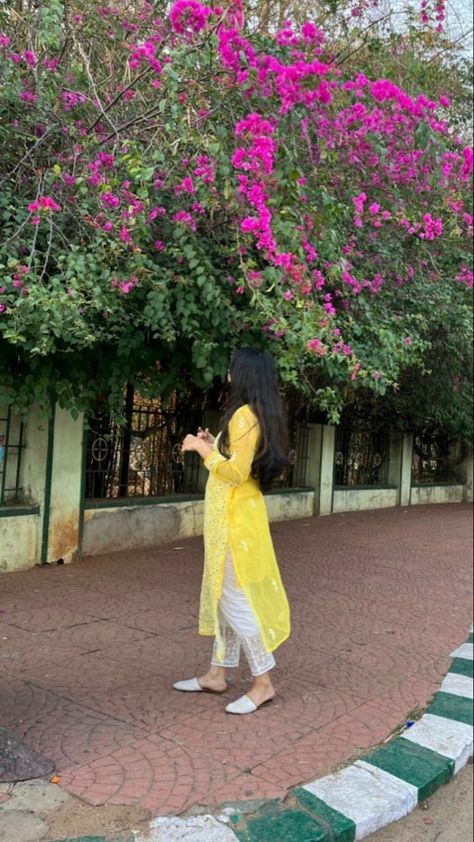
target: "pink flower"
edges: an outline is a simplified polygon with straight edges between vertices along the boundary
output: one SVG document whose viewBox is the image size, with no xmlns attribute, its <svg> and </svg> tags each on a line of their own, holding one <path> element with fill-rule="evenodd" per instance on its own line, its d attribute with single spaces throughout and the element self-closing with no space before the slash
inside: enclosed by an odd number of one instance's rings
<svg viewBox="0 0 474 842">
<path fill-rule="evenodd" d="M 158 206 L 153 206 L 148 215 L 147 220 L 149 223 L 153 222 L 156 218 L 166 216 L 166 208 Z"/>
<path fill-rule="evenodd" d="M 352 370 L 351 379 L 352 381 L 356 380 L 358 373 L 361 368 L 361 364 L 357 363 L 353 368 Z"/>
<path fill-rule="evenodd" d="M 465 147 L 462 151 L 463 158 L 463 162 L 461 172 L 461 176 L 465 181 L 470 176 L 473 171 L 474 164 L 474 160 L 473 149 L 470 147 Z"/>
<path fill-rule="evenodd" d="M 474 276 L 473 272 L 467 265 L 463 264 L 460 268 L 460 272 L 454 277 L 457 282 L 465 284 L 468 288 L 473 288 Z"/>
<path fill-rule="evenodd" d="M 369 206 L 369 210 L 370 214 L 375 215 L 379 212 L 380 208 L 380 206 L 378 203 L 374 202 Z"/>
<path fill-rule="evenodd" d="M 111 192 L 107 191 L 102 194 L 100 198 L 102 202 L 106 203 L 109 207 L 113 208 L 117 208 L 120 204 L 120 198 Z"/>
<path fill-rule="evenodd" d="M 406 346 L 410 346 L 412 343 L 412 339 L 410 336 L 406 336 L 404 340 L 404 343 Z"/>
<path fill-rule="evenodd" d="M 197 193 L 195 188 L 191 177 L 187 176 L 175 187 L 175 192 L 178 194 L 182 192 L 186 192 L 190 194 Z"/>
<path fill-rule="evenodd" d="M 314 338 L 307 343 L 307 349 L 313 351 L 320 356 L 325 356 L 328 350 L 326 346 L 322 343 L 320 339 Z"/>
<path fill-rule="evenodd" d="M 289 301 L 291 301 L 294 297 L 293 292 L 290 290 L 286 290 L 283 295 L 284 300 Z"/>
<path fill-rule="evenodd" d="M 58 58 L 45 58 L 42 63 L 45 68 L 50 71 L 55 72 L 58 68 L 60 63 L 60 59 Z"/>
<path fill-rule="evenodd" d="M 29 50 L 25 50 L 23 54 L 23 56 L 28 65 L 32 68 L 36 66 L 37 62 L 37 58 L 34 52 Z"/>
<path fill-rule="evenodd" d="M 156 251 L 160 252 L 164 251 L 165 247 L 164 243 L 160 240 L 156 240 L 154 243 L 154 247 Z"/>
<path fill-rule="evenodd" d="M 6 48 L 10 45 L 11 41 L 10 37 L 3 33 L 0 33 L 0 48 Z"/>
<path fill-rule="evenodd" d="M 118 288 L 124 295 L 128 295 L 133 288 L 139 283 L 139 278 L 135 275 L 131 275 L 129 279 L 125 281 L 120 281 L 115 278 L 111 279 L 111 288 Z"/>
<path fill-rule="evenodd" d="M 171 9 L 169 17 L 173 30 L 180 34 L 196 33 L 202 30 L 206 25 L 208 17 L 212 14 L 212 10 L 208 7 L 204 7 L 196 0 L 176 0 Z"/>
<path fill-rule="evenodd" d="M 431 214 L 428 213 L 423 216 L 424 231 L 419 234 L 420 239 L 433 240 L 437 237 L 441 237 L 443 232 L 443 223 L 441 218 L 432 218 Z"/>
<path fill-rule="evenodd" d="M 39 211 L 52 211 L 57 212 L 61 210 L 60 205 L 51 197 L 45 196 L 41 196 L 36 200 L 30 203 L 27 208 L 30 213 L 35 213 Z"/>
<path fill-rule="evenodd" d="M 85 96 L 77 92 L 73 91 L 63 91 L 60 97 L 64 108 L 67 111 L 72 111 L 76 107 L 84 103 L 86 100 Z"/>
<path fill-rule="evenodd" d="M 130 245 L 133 244 L 133 240 L 129 231 L 124 225 L 121 229 L 120 234 L 120 240 L 125 243 Z"/>
<path fill-rule="evenodd" d="M 28 90 L 23 90 L 20 94 L 20 98 L 21 100 L 30 104 L 34 104 L 35 103 L 37 99 L 37 95 L 32 92 Z"/>
<path fill-rule="evenodd" d="M 23 54 L 23 57 L 29 66 L 33 68 L 35 67 L 37 63 L 37 59 L 36 55 L 33 51 L 29 50 L 25 50 Z"/>
<path fill-rule="evenodd" d="M 186 225 L 193 231 L 195 231 L 197 226 L 192 214 L 183 210 L 181 210 L 174 214 L 172 218 L 174 222 L 180 223 Z"/>
<path fill-rule="evenodd" d="M 365 192 L 361 192 L 360 194 L 352 198 L 353 203 L 357 212 L 362 213 L 364 208 L 364 204 L 367 200 L 367 196 Z"/>
<path fill-rule="evenodd" d="M 307 21 L 301 28 L 301 33 L 304 40 L 309 42 L 313 41 L 319 44 L 323 44 L 325 40 L 325 35 L 322 31 L 318 29 L 314 23 Z"/>
</svg>

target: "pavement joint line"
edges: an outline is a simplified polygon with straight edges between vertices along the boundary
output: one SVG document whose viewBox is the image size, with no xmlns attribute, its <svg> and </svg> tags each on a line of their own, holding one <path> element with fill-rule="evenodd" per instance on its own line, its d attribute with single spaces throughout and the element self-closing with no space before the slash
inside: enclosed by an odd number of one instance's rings
<svg viewBox="0 0 474 842">
<path fill-rule="evenodd" d="M 275 799 L 264 803 L 253 813 L 238 806 L 221 808 L 217 815 L 208 814 L 186 818 L 158 817 L 151 822 L 146 836 L 135 836 L 134 842 L 177 842 L 192 838 L 193 842 L 309 842 L 354 842 L 407 815 L 423 800 L 431 795 L 464 767 L 473 753 L 473 737 L 472 716 L 466 713 L 472 704 L 473 694 L 472 664 L 473 643 L 464 643 L 450 654 L 454 660 L 433 701 L 421 718 L 403 732 L 340 770 L 292 789 L 284 800 Z"/>
</svg>

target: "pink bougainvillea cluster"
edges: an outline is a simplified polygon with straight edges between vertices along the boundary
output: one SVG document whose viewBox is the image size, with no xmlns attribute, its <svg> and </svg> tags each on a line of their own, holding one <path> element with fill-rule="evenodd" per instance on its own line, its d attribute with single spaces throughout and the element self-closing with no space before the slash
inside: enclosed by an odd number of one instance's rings
<svg viewBox="0 0 474 842">
<path fill-rule="evenodd" d="M 18 296 L 28 297 L 38 276 L 42 282 L 60 266 L 53 248 L 71 253 L 87 244 L 96 259 L 102 259 L 100 312 L 120 301 L 126 307 L 153 286 L 155 271 L 177 283 L 187 271 L 202 287 L 213 265 L 238 309 L 245 297 L 260 309 L 260 327 L 272 340 L 282 340 L 301 325 L 301 348 L 316 359 L 340 361 L 354 382 L 368 373 L 344 333 L 361 301 L 373 302 L 387 290 L 407 289 L 420 277 L 441 278 L 455 287 L 472 286 L 472 271 L 463 245 L 472 233 L 472 215 L 467 199 L 473 171 L 473 150 L 450 124 L 450 97 L 410 93 L 390 78 L 369 78 L 362 68 L 344 68 L 329 44 L 328 35 L 311 20 L 299 26 L 288 21 L 266 41 L 247 33 L 243 0 L 220 6 L 205 5 L 196 0 L 175 0 L 166 18 L 147 2 L 130 9 L 98 3 L 94 11 L 111 46 L 105 59 L 92 69 L 82 51 L 69 65 L 67 51 L 48 38 L 36 52 L 7 32 L 0 34 L 0 58 L 11 93 L 7 109 L 11 128 L 30 141 L 8 176 L 21 211 L 16 229 L 11 221 L 3 253 L 13 270 L 0 289 L 2 324 Z M 443 0 L 421 0 L 421 22 L 442 27 L 446 14 Z M 87 24 L 87 14 L 80 12 L 66 21 L 74 44 Z M 356 20 L 377 2 L 348 3 L 349 16 Z M 455 241 L 458 259 L 446 270 L 446 248 Z M 417 344 L 400 332 L 400 352 L 411 353 Z M 73 285 L 66 280 L 67 306 L 76 306 Z M 93 296 L 88 291 L 77 313 L 84 316 Z M 384 378 L 380 365 L 369 370 L 375 383 Z M 48 148 L 49 162 L 40 156 Z"/>
</svg>

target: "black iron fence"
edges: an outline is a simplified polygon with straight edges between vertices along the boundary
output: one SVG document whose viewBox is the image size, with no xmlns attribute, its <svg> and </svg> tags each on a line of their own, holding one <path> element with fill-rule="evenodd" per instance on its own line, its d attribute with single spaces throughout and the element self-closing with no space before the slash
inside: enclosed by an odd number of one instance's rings
<svg viewBox="0 0 474 842">
<path fill-rule="evenodd" d="M 21 468 L 22 456 L 25 445 L 24 440 L 24 424 L 17 416 L 13 414 L 9 406 L 0 411 L 0 505 L 22 502 L 23 490 L 21 486 Z"/>
<path fill-rule="evenodd" d="M 412 485 L 444 483 L 456 483 L 457 479 L 457 468 L 465 456 L 462 444 L 457 440 L 449 437 L 441 431 L 422 431 L 415 434 L 413 440 L 412 473 Z"/>
<path fill-rule="evenodd" d="M 89 420 L 86 469 L 86 499 L 156 496 L 171 496 L 199 492 L 200 461 L 196 454 L 188 454 L 185 461 L 181 452 L 181 443 L 186 433 L 197 428 L 202 423 L 202 410 L 196 405 L 179 405 L 176 395 L 165 404 L 160 399 L 144 400 L 128 386 L 125 401 L 125 425 L 119 425 L 106 413 Z"/>
<path fill-rule="evenodd" d="M 387 486 L 389 479 L 390 449 L 391 434 L 389 429 L 373 430 L 368 428 L 354 427 L 344 424 L 336 428 L 336 433 L 334 475 L 335 486 L 345 487 L 358 486 Z"/>
<path fill-rule="evenodd" d="M 307 424 L 301 423 L 297 423 L 292 419 L 290 419 L 290 447 L 288 457 L 288 465 L 281 479 L 276 485 L 281 488 L 303 488 L 306 486 L 307 466 L 309 455 L 308 451 L 309 437 L 309 428 Z"/>
<path fill-rule="evenodd" d="M 185 460 L 181 451 L 181 443 L 185 435 L 203 425 L 203 397 L 194 401 L 182 401 L 175 395 L 164 404 L 159 398 L 153 400 L 143 399 L 129 386 L 126 391 L 124 412 L 126 425 L 118 425 L 107 412 L 89 420 L 86 462 L 86 499 L 104 499 L 190 495 L 203 492 L 207 474 L 197 454 L 186 454 Z M 289 464 L 276 487 L 304 487 L 308 455 L 308 426 L 291 423 L 290 428 L 291 448 L 289 454 Z"/>
</svg>

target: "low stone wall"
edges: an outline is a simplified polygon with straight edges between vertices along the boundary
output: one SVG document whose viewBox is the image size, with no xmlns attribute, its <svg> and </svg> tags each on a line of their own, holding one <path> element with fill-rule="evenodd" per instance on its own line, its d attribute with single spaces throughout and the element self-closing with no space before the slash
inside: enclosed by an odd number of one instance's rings
<svg viewBox="0 0 474 842">
<path fill-rule="evenodd" d="M 465 498 L 465 486 L 461 484 L 451 484 L 449 485 L 426 485 L 412 486 L 411 491 L 411 497 L 410 501 L 412 505 L 418 505 L 451 503 L 462 502 Z"/>
<path fill-rule="evenodd" d="M 38 559 L 40 518 L 38 513 L 34 513 L 0 517 L 0 572 L 7 572 L 31 568 L 36 564 Z"/>
<path fill-rule="evenodd" d="M 84 514 L 84 525 L 82 551 L 84 555 L 96 555 L 103 552 L 110 552 L 121 549 L 135 549 L 155 545 L 164 545 L 180 539 L 201 535 L 203 531 L 204 500 L 199 499 L 185 501 L 161 502 L 87 509 Z M 314 491 L 298 491 L 268 495 L 265 498 L 270 521 L 297 519 L 312 516 L 314 511 Z"/>
<path fill-rule="evenodd" d="M 336 513 L 393 507 L 398 504 L 398 488 L 356 488 L 335 489 L 333 499 L 332 513 Z"/>
</svg>

